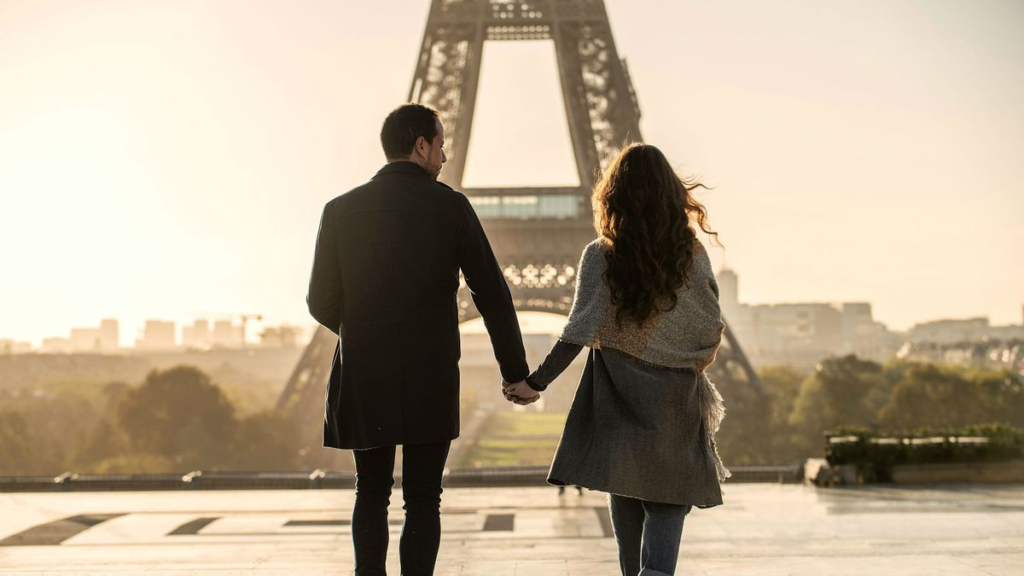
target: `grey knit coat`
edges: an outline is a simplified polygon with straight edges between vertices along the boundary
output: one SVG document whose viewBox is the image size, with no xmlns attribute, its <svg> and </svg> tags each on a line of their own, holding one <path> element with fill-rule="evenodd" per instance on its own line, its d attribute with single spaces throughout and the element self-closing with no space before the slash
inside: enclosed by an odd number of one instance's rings
<svg viewBox="0 0 1024 576">
<path fill-rule="evenodd" d="M 660 313 L 642 326 L 627 320 L 617 326 L 609 289 L 603 277 L 607 267 L 604 240 L 597 239 L 585 248 L 579 265 L 574 303 L 560 340 L 592 348 L 549 473 L 549 483 L 570 484 L 651 501 L 709 507 L 722 504 L 720 484 L 730 475 L 717 454 L 714 437 L 725 414 L 721 397 L 704 370 L 714 361 L 725 328 L 718 301 L 718 288 L 706 250 L 698 242 L 686 285 L 677 290 L 678 303 L 672 310 Z"/>
</svg>

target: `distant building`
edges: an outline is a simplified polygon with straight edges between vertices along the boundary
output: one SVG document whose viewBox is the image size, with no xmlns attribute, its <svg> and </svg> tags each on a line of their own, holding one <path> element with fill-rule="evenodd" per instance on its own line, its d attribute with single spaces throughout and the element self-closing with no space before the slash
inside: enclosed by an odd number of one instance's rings
<svg viewBox="0 0 1024 576">
<path fill-rule="evenodd" d="M 100 324 L 98 335 L 100 345 L 100 349 L 106 352 L 112 352 L 120 349 L 120 333 L 118 320 L 114 319 L 103 319 Z"/>
<path fill-rule="evenodd" d="M 119 325 L 117 319 L 103 319 L 98 327 L 75 327 L 70 329 L 70 337 L 59 337 L 45 338 L 40 348 L 41 353 L 104 353 L 115 352 L 120 348 L 119 339 Z M 24 349 L 23 345 L 18 349 Z"/>
<path fill-rule="evenodd" d="M 260 335 L 260 342 L 261 346 L 269 348 L 290 348 L 299 346 L 303 344 L 304 330 L 298 326 L 284 325 L 273 327 L 268 327 L 263 330 Z"/>
<path fill-rule="evenodd" d="M 67 344 L 73 352 L 90 353 L 103 353 L 116 352 L 119 348 L 119 327 L 117 319 L 103 319 L 98 327 L 75 327 L 70 330 L 70 337 Z"/>
<path fill-rule="evenodd" d="M 170 350 L 177 347 L 176 334 L 176 324 L 170 321 L 152 320 L 147 320 L 144 327 L 143 336 L 136 343 L 136 348 L 140 350 Z"/>
<path fill-rule="evenodd" d="M 74 352 L 100 352 L 100 340 L 99 329 L 95 328 L 72 328 L 70 332 L 70 345 Z"/>
<path fill-rule="evenodd" d="M 187 348 L 198 349 L 209 349 L 212 345 L 212 333 L 209 321 L 205 319 L 196 319 L 191 326 L 183 326 L 182 331 L 182 345 Z"/>
<path fill-rule="evenodd" d="M 927 342 L 941 344 L 951 344 L 965 342 L 981 341 L 988 335 L 990 328 L 988 317 L 978 317 L 966 319 L 948 319 L 933 321 L 917 324 L 910 330 L 909 336 L 910 342 Z"/>
<path fill-rule="evenodd" d="M 950 344 L 976 343 L 992 340 L 1024 340 L 1024 325 L 992 326 L 987 316 L 964 319 L 945 319 L 917 324 L 910 330 L 910 342 L 917 343 Z"/>
<path fill-rule="evenodd" d="M 738 290 L 738 277 L 736 273 L 730 269 L 724 268 L 715 276 L 719 287 L 719 297 L 720 305 L 725 315 L 729 316 L 728 312 L 733 312 L 737 311 L 739 307 Z"/>
<path fill-rule="evenodd" d="M 51 337 L 42 339 L 41 351 L 45 353 L 70 353 L 74 351 L 72 345 L 71 339 L 63 337 Z"/>
<path fill-rule="evenodd" d="M 994 340 L 1008 341 L 1015 340 L 1024 340 L 1024 325 L 1008 325 L 1006 326 L 991 326 L 988 333 L 989 339 Z"/>
<path fill-rule="evenodd" d="M 902 344 L 902 338 L 874 320 L 870 303 L 858 302 L 836 304 L 826 303 L 794 303 L 750 305 L 740 303 L 738 295 L 738 276 L 733 270 L 723 269 L 716 276 L 719 287 L 721 308 L 725 321 L 748 357 L 756 364 L 789 364 L 809 366 L 830 355 L 855 354 L 861 357 L 880 361 L 892 357 Z"/>
<path fill-rule="evenodd" d="M 8 355 L 29 353 L 33 351 L 31 343 L 27 342 L 16 341 L 12 339 L 0 339 L 0 355 Z"/>
<path fill-rule="evenodd" d="M 745 350 L 757 355 L 780 356 L 790 354 L 815 354 L 821 350 L 839 350 L 842 344 L 843 328 L 842 315 L 837 308 L 829 304 L 811 303 L 784 304 L 747 306 L 743 305 L 738 306 L 739 317 L 735 332 Z"/>
<path fill-rule="evenodd" d="M 1012 370 L 1024 377 L 1024 317 L 1021 325 L 992 326 L 988 317 L 977 317 L 964 319 L 946 319 L 917 324 L 911 330 L 909 339 L 897 354 L 899 358 L 914 361 L 946 363 L 969 367 L 982 367 Z"/>
<path fill-rule="evenodd" d="M 888 358 L 892 353 L 898 349 L 904 339 L 902 335 L 892 332 L 883 324 L 874 320 L 870 303 L 842 303 L 843 333 L 843 343 L 841 354 L 854 354 L 860 357 L 881 360 Z"/>
<path fill-rule="evenodd" d="M 214 324 L 211 343 L 214 347 L 225 348 L 238 348 L 243 347 L 244 341 L 244 336 L 241 325 L 236 325 L 230 320 L 217 320 Z"/>
</svg>

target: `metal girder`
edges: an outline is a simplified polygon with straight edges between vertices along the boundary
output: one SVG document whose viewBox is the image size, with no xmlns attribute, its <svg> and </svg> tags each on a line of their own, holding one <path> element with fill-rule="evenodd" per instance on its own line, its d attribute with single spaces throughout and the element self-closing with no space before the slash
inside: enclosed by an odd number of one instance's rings
<svg viewBox="0 0 1024 576">
<path fill-rule="evenodd" d="M 420 102 L 438 111 L 445 126 L 450 158 L 442 174 L 442 180 L 457 189 L 461 188 L 480 75 L 483 45 L 485 40 L 525 40 L 550 39 L 554 42 L 565 107 L 582 190 L 588 195 L 596 176 L 627 142 L 641 140 L 639 125 L 640 112 L 625 64 L 618 56 L 603 0 L 538 0 L 530 2 L 510 2 L 494 0 L 435 0 L 430 11 L 416 70 L 409 95 L 409 101 Z"/>
</svg>

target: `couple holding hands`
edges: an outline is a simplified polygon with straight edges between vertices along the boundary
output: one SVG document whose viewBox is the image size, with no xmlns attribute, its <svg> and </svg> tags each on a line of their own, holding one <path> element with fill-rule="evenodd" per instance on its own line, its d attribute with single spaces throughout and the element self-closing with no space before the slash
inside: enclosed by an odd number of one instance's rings
<svg viewBox="0 0 1024 576">
<path fill-rule="evenodd" d="M 549 484 L 581 486 L 606 493 L 623 576 L 674 574 L 684 520 L 693 507 L 706 508 L 722 504 L 720 484 L 729 474 L 718 456 L 713 438 L 724 415 L 723 401 L 704 371 L 714 360 L 724 329 L 709 254 L 696 236 L 698 228 L 713 236 L 705 209 L 690 193 L 701 184 L 681 179 L 658 148 L 640 143 L 625 147 L 609 165 L 592 192 L 597 238 L 585 247 L 577 270 L 575 294 L 568 321 L 550 353 L 536 370 L 530 372 L 510 291 L 468 198 L 436 180 L 445 161 L 444 128 L 435 111 L 417 104 L 404 104 L 390 113 L 382 125 L 381 141 L 388 163 L 368 182 L 326 203 L 321 219 L 307 301 L 312 316 L 340 337 L 329 381 L 324 420 L 324 446 L 353 450 L 357 476 L 352 526 L 357 576 L 384 576 L 388 537 L 387 511 L 392 490 L 396 445 L 403 445 L 403 492 L 405 516 L 399 547 L 403 575 L 432 575 L 439 547 L 441 482 L 450 444 L 459 434 L 459 339 L 456 297 L 460 270 L 487 328 L 501 373 L 503 395 L 515 404 L 531 404 L 586 347 L 588 356 L 548 477 Z"/>
</svg>

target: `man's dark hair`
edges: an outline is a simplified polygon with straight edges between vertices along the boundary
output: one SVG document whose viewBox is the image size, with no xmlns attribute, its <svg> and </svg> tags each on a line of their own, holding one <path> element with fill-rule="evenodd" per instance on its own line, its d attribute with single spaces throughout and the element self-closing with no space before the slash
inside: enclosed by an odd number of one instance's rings
<svg viewBox="0 0 1024 576">
<path fill-rule="evenodd" d="M 390 113 L 383 122 L 380 138 L 385 155 L 389 161 L 409 157 L 417 140 L 421 136 L 431 143 L 437 134 L 436 122 L 439 118 L 437 112 L 431 108 L 418 104 L 410 103 L 401 105 Z"/>
</svg>

